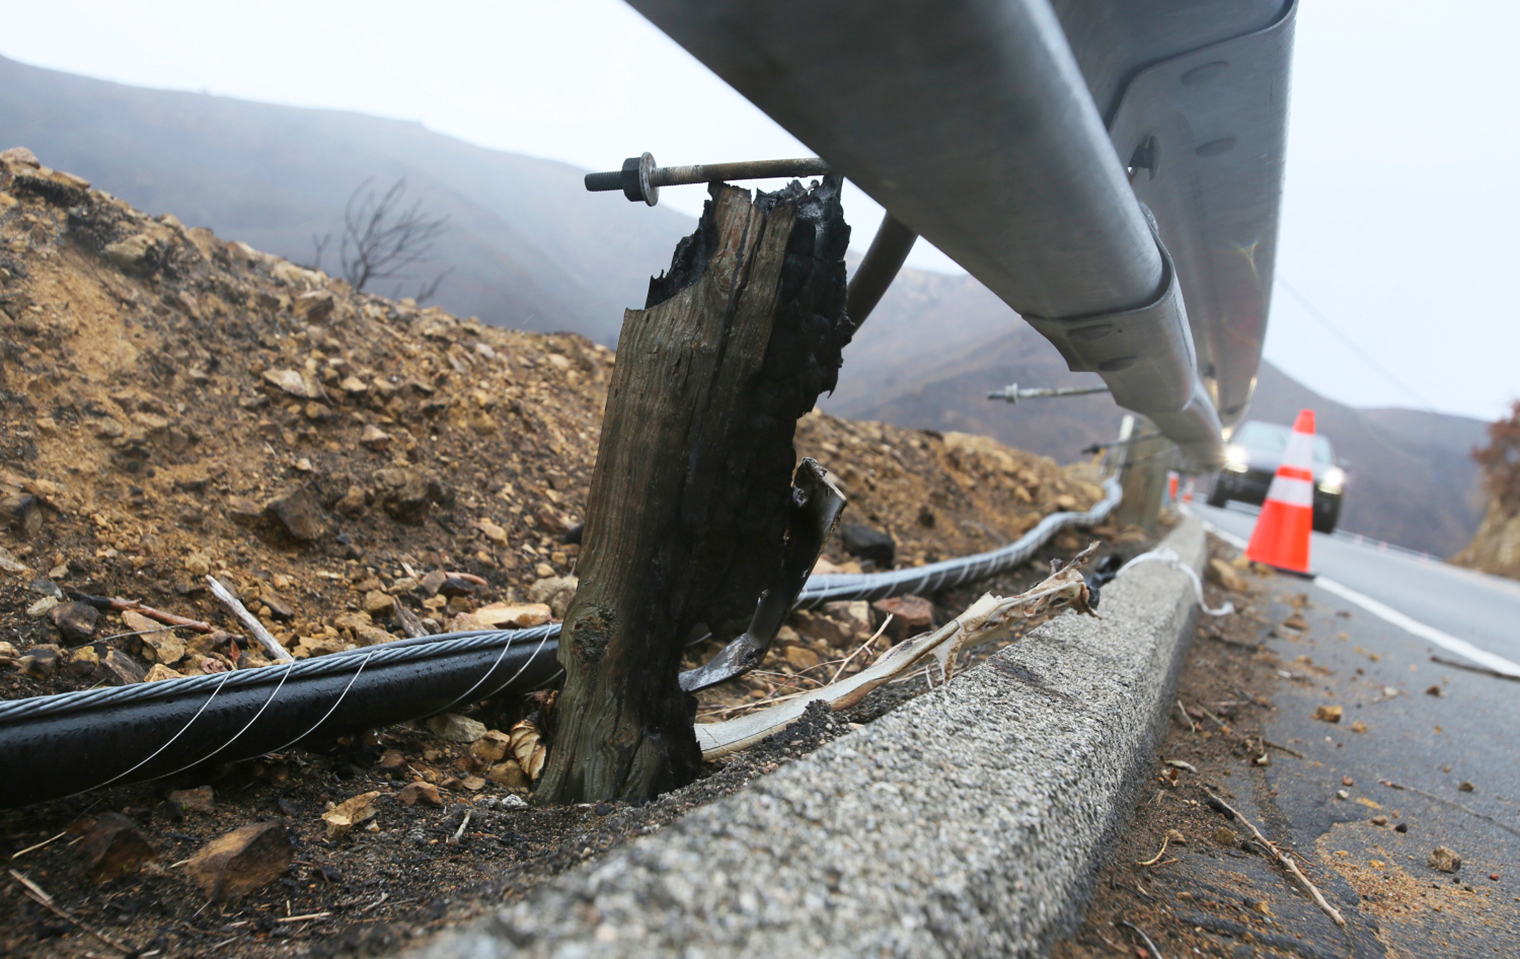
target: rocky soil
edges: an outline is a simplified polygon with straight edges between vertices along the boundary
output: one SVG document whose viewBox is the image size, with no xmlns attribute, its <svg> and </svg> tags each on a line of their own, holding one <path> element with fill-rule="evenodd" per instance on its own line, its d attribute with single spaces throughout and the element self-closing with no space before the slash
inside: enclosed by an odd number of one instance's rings
<svg viewBox="0 0 1520 959">
<path fill-rule="evenodd" d="M 152 218 L 17 149 L 0 156 L 0 697 L 13 698 L 265 665 L 267 656 L 208 591 L 208 575 L 231 589 L 296 659 L 388 641 L 410 632 L 530 624 L 561 616 L 573 591 L 579 525 L 614 353 L 577 336 L 522 333 L 351 290 L 345 283 L 166 217 Z M 505 731 L 538 703 L 492 701 L 437 720 L 0 815 L 0 845 L 17 873 L 0 881 L 5 954 L 317 954 L 378 948 L 450 920 L 661 824 L 847 729 L 845 718 L 821 716 L 648 806 L 527 809 L 531 781 Z M 970 436 L 847 421 L 816 412 L 799 423 L 797 449 L 833 470 L 851 501 L 826 563 L 848 570 L 910 565 L 1000 546 L 1055 509 L 1086 509 L 1100 494 L 1093 474 Z M 703 693 L 703 718 L 721 718 L 866 666 L 880 649 L 951 614 L 971 597 L 939 595 L 885 605 L 845 604 L 793 617 L 771 662 L 744 681 Z M 141 603 L 138 609 L 102 609 L 101 597 Z M 1067 534 L 1051 549 L 1070 553 L 1086 541 Z M 206 624 L 204 629 L 161 629 L 175 617 Z M 1009 590 L 1041 575 L 1032 567 L 1003 584 Z M 1138 531 L 1099 530 L 1132 541 Z"/>
</svg>

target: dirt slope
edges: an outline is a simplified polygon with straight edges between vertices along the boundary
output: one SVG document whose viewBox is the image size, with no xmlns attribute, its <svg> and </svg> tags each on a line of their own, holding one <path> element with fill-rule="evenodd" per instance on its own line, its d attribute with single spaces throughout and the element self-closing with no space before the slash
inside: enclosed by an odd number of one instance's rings
<svg viewBox="0 0 1520 959">
<path fill-rule="evenodd" d="M 969 277 L 934 277 L 905 270 L 847 350 L 838 393 L 821 404 L 838 415 L 881 420 L 907 427 L 928 427 L 978 433 L 1068 462 L 1089 444 L 1113 438 L 1122 411 L 1105 395 L 1022 402 L 1014 407 L 986 400 L 986 392 L 1016 382 L 1023 386 L 1071 387 L 1101 384 L 1095 374 L 1073 374 L 1044 339 Z M 1482 514 L 1477 471 L 1469 452 L 1483 437 L 1483 424 L 1471 418 L 1413 410 L 1352 408 L 1316 394 L 1268 362 L 1263 362 L 1248 417 L 1290 425 L 1300 408 L 1316 409 L 1319 429 L 1352 466 L 1342 525 L 1350 530 L 1443 556 L 1456 551 L 1473 535 Z M 928 353 L 920 346 L 923 329 L 936 330 L 935 349 Z"/>
<path fill-rule="evenodd" d="M 0 390 L 0 495 L 7 523 L 0 542 L 27 572 L 0 573 L 0 630 L 16 646 L 60 640 L 45 608 L 52 589 L 129 597 L 169 611 L 230 626 L 201 583 L 208 571 L 237 589 L 298 657 L 399 636 L 386 605 L 394 595 L 437 629 L 487 601 L 526 601 L 536 582 L 573 573 L 577 547 L 560 541 L 580 517 L 613 353 L 576 336 L 511 332 L 350 290 L 341 282 L 165 218 L 151 219 L 75 178 L 11 158 L 0 175 Z M 839 473 L 853 500 L 846 519 L 888 530 L 899 540 L 898 563 L 920 562 L 999 545 L 1052 509 L 1089 504 L 1100 491 L 1046 461 L 979 438 L 900 430 L 813 414 L 802 423 L 798 446 Z M 447 600 L 420 585 L 435 569 L 470 574 L 482 583 L 474 594 Z M 48 691 L 63 679 L 24 678 L 11 696 Z M 82 663 L 74 683 L 98 678 Z M 95 636 L 121 631 L 102 621 Z"/>
<path fill-rule="evenodd" d="M 318 656 L 399 636 L 398 605 L 432 629 L 471 627 L 486 604 L 543 599 L 523 616 L 562 614 L 579 548 L 562 540 L 581 515 L 613 353 L 578 336 L 513 332 L 351 291 L 342 283 L 165 217 L 150 218 L 80 180 L 8 150 L 0 161 L 0 696 L 13 699 L 97 685 L 255 666 L 265 661 L 203 585 L 208 572 L 233 587 L 295 657 Z M 87 956 L 102 948 L 78 922 L 167 957 L 230 945 L 238 955 L 317 955 L 388 948 L 638 835 L 798 754 L 791 739 L 745 755 L 700 781 L 643 808 L 525 809 L 523 771 L 480 730 L 510 725 L 524 704 L 493 702 L 473 709 L 474 743 L 425 723 L 0 814 L 0 850 L 75 919 L 63 921 L 14 882 L 0 884 L 0 953 Z M 973 436 L 904 430 L 812 413 L 799 424 L 798 447 L 835 471 L 852 499 L 845 520 L 891 533 L 899 566 L 999 546 L 1054 509 L 1086 508 L 1101 492 L 1083 472 Z M 863 668 L 883 641 L 864 649 L 873 627 L 862 602 L 829 614 L 798 614 L 768 668 L 708 694 L 705 715 L 722 716 L 783 691 Z M 214 910 L 182 867 L 196 851 L 233 828 L 279 822 L 297 859 L 270 885 Z M 100 613 L 94 623 L 63 615 L 81 594 L 124 597 L 217 626 L 214 635 L 134 634 L 133 613 Z M 98 882 L 91 874 L 91 839 L 45 842 L 69 827 L 93 837 L 120 817 L 155 857 Z M 332 836 L 322 813 L 369 790 L 376 794 L 377 817 L 345 838 Z M 834 726 L 797 733 L 814 745 L 845 728 Z M 834 542 L 828 552 L 836 564 L 857 562 Z M 456 574 L 453 589 L 436 590 L 443 572 Z"/>
<path fill-rule="evenodd" d="M 520 329 L 578 332 L 609 346 L 615 344 L 623 307 L 643 297 L 648 278 L 682 234 L 694 228 L 694 217 L 584 190 L 583 171 L 567 164 L 478 147 L 408 122 L 341 111 L 300 108 L 201 93 L 140 88 L 26 65 L 0 56 L 0 130 L 11 143 L 24 143 L 54 165 L 84 176 L 153 215 L 166 213 L 305 264 L 313 261 L 313 235 L 341 232 L 345 203 L 363 180 L 383 190 L 401 177 L 429 215 L 450 218 L 433 256 L 410 275 L 374 284 L 376 293 L 407 295 L 445 268 L 451 270 L 434 300 L 453 312 L 478 315 L 488 324 Z M 336 270 L 337 239 L 327 248 L 325 266 Z M 615 167 L 623 155 L 612 152 L 605 161 Z"/>
</svg>

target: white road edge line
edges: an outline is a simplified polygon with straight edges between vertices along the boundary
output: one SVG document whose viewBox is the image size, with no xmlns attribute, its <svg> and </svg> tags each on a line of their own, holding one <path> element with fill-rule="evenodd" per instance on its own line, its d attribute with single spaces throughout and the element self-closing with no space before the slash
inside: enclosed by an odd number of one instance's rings
<svg viewBox="0 0 1520 959">
<path fill-rule="evenodd" d="M 1468 642 L 1420 622 L 1370 597 L 1364 595 L 1324 576 L 1315 576 L 1314 584 L 1359 606 L 1395 626 L 1488 668 L 1520 679 L 1520 666 L 1506 658 L 1486 651 Z"/>
<path fill-rule="evenodd" d="M 1520 678 L 1520 665 L 1506 658 L 1482 649 L 1466 641 L 1418 621 L 1374 599 L 1321 575 L 1313 577 L 1314 584 L 1362 608 L 1389 623 L 1414 635 L 1429 641 L 1478 664 L 1513 677 Z M 1244 550 L 1248 544 L 1245 540 L 1216 526 L 1196 513 L 1191 513 L 1210 534 L 1238 549 Z"/>
</svg>

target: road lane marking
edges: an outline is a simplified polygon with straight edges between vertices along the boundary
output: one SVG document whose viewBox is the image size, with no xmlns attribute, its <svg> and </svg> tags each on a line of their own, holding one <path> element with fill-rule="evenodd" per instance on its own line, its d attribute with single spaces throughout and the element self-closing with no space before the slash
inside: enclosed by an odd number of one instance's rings
<svg viewBox="0 0 1520 959">
<path fill-rule="evenodd" d="M 1486 667 L 1520 679 L 1520 665 L 1506 658 L 1479 648 L 1471 643 L 1416 620 L 1376 600 L 1327 577 L 1321 575 L 1313 577 L 1314 584 L 1358 606 L 1397 627 Z M 1244 550 L 1248 544 L 1245 540 L 1219 527 L 1195 513 L 1191 514 L 1202 523 L 1209 533 L 1235 548 Z"/>
<path fill-rule="evenodd" d="M 1469 642 L 1422 623 L 1374 599 L 1349 588 L 1338 582 L 1323 576 L 1315 576 L 1314 584 L 1359 606 L 1395 626 L 1488 668 L 1520 679 L 1520 665 L 1506 658 L 1482 649 Z"/>
</svg>

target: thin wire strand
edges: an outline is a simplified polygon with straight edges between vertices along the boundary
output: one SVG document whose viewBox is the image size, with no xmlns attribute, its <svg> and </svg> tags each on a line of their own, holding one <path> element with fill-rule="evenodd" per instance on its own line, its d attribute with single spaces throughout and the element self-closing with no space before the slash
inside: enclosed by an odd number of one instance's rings
<svg viewBox="0 0 1520 959">
<path fill-rule="evenodd" d="M 299 742 L 310 735 L 331 717 L 355 683 L 374 654 L 365 657 L 346 686 L 326 713 L 314 724 L 305 731 L 285 744 L 271 749 L 266 752 L 279 752 Z"/>
<path fill-rule="evenodd" d="M 273 691 L 255 715 L 235 734 L 224 742 L 210 753 L 171 771 L 161 774 L 161 776 L 171 776 L 205 762 L 221 752 L 237 740 L 252 727 L 274 701 L 296 663 L 293 659 Z"/>
<path fill-rule="evenodd" d="M 494 672 L 512 645 L 512 640 L 507 640 L 497 658 L 492 664 L 475 682 L 469 689 L 438 711 L 438 713 L 446 712 L 468 697 Z M 531 656 L 519 669 L 518 673 L 513 675 L 514 680 L 526 667 L 531 660 Z M 542 648 L 543 641 L 541 640 L 538 650 Z"/>
<path fill-rule="evenodd" d="M 1373 358 L 1344 333 L 1303 294 L 1279 272 L 1275 276 L 1276 281 L 1305 308 L 1307 312 L 1332 333 L 1338 340 L 1371 368 L 1391 383 L 1411 396 L 1421 404 L 1426 412 L 1435 412 L 1430 401 L 1412 387 L 1407 384 Z"/>
<path fill-rule="evenodd" d="M 528 666 L 539 655 L 549 636 L 545 635 L 541 639 L 531 655 L 524 659 L 523 663 L 512 677 L 508 679 L 489 693 L 479 698 L 484 699 L 490 698 L 509 686 L 526 670 Z M 476 682 L 476 688 L 496 669 L 496 663 Z M 461 700 L 456 699 L 450 708 Z M 497 663 L 501 662 L 499 657 Z M 468 691 L 465 695 L 469 695 Z"/>
<path fill-rule="evenodd" d="M 168 740 L 150 755 L 128 769 L 104 782 L 78 791 L 70 795 L 78 795 L 96 789 L 103 788 L 131 774 L 155 758 L 171 745 L 193 725 L 210 705 L 227 681 L 233 675 L 230 670 L 221 682 L 186 724 Z"/>
</svg>

